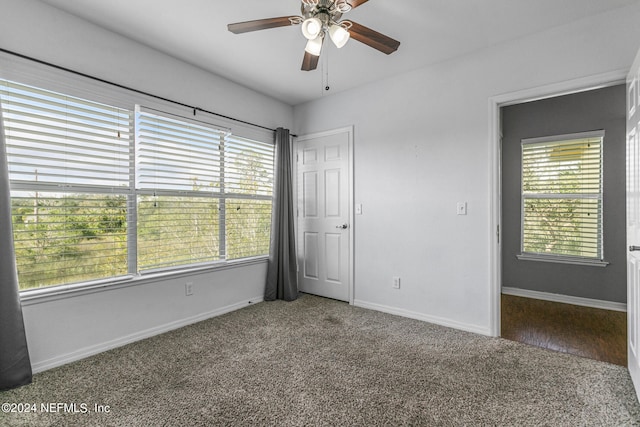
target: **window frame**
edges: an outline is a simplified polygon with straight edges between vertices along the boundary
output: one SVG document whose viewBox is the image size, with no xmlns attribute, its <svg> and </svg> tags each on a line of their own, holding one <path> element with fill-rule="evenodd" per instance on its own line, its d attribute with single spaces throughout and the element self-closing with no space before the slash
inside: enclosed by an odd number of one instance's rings
<svg viewBox="0 0 640 427">
<path fill-rule="evenodd" d="M 126 109 L 135 114 L 135 105 L 143 105 L 150 109 L 182 119 L 191 120 L 197 115 L 197 120 L 216 129 L 228 129 L 236 136 L 274 145 L 274 166 L 275 164 L 275 144 L 272 130 L 252 125 L 246 122 L 210 114 L 204 111 L 152 95 L 103 82 L 65 70 L 34 62 L 0 52 L 0 60 L 4 64 L 0 69 L 0 78 L 46 90 Z M 80 295 L 112 289 L 150 283 L 160 279 L 187 277 L 208 272 L 266 263 L 270 255 L 263 255 L 234 259 L 224 259 L 208 263 L 192 264 L 166 269 L 148 271 L 143 275 L 138 272 L 120 276 L 20 290 L 20 296 L 22 301 L 45 301 L 73 295 Z M 130 187 L 128 195 L 135 197 L 135 189 Z M 269 201 L 274 202 L 275 186 Z M 135 232 L 135 227 L 128 227 L 128 233 Z M 131 224 L 128 212 L 128 224 Z M 229 199 L 235 197 L 228 194 Z"/>
<path fill-rule="evenodd" d="M 522 150 L 520 158 L 521 162 L 520 166 L 521 178 L 520 188 L 521 217 L 520 232 L 520 253 L 516 255 L 517 259 L 525 261 L 535 261 L 599 267 L 606 267 L 609 263 L 604 260 L 604 160 L 604 148 L 605 130 L 599 130 L 532 138 L 521 139 L 521 146 Z M 599 256 L 594 257 L 582 256 L 575 256 L 563 254 L 528 252 L 524 250 L 525 238 L 525 205 L 527 199 L 545 199 L 543 198 L 563 200 L 569 199 L 576 200 L 599 200 L 600 206 L 598 222 L 599 232 L 598 248 Z M 559 143 L 599 137 L 600 141 L 599 193 L 541 193 L 536 196 L 526 195 L 524 188 L 525 184 L 524 173 L 524 146 L 529 144 Z"/>
</svg>

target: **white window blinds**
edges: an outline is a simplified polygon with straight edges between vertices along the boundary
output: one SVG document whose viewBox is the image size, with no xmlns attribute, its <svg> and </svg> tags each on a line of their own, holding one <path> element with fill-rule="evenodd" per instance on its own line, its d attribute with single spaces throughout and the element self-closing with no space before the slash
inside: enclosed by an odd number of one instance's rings
<svg viewBox="0 0 640 427">
<path fill-rule="evenodd" d="M 138 215 L 138 269 L 147 270 L 268 254 L 272 197 L 274 148 L 272 143 L 264 143 L 234 136 L 227 129 L 219 129 L 205 123 L 192 121 L 138 108 L 136 115 L 136 183 Z"/>
<path fill-rule="evenodd" d="M 13 227 L 20 287 L 26 289 L 103 279 L 167 269 L 182 269 L 228 260 L 269 255 L 274 149 L 272 141 L 263 142 L 231 134 L 230 129 L 137 106 L 125 109 L 0 79 L 0 102 L 5 133 L 12 192 Z M 261 132 L 259 138 L 271 139 Z"/>
<path fill-rule="evenodd" d="M 225 163 L 224 183 L 225 201 L 225 207 L 224 214 L 226 227 L 225 231 L 226 255 L 228 259 L 251 257 L 269 253 L 274 161 L 274 143 L 266 143 L 230 135 L 226 138 L 224 147 Z"/>
<path fill-rule="evenodd" d="M 0 102 L 4 122 L 11 187 L 14 240 L 20 287 L 24 289 L 105 278 L 127 274 L 127 194 L 129 190 L 130 152 L 129 144 L 132 125 L 132 116 L 129 111 L 8 81 L 0 81 Z"/>
<path fill-rule="evenodd" d="M 274 147 L 273 143 L 266 143 L 239 137 L 228 135 L 224 142 L 225 168 L 225 192 L 232 194 L 241 194 L 259 196 L 271 196 L 273 188 L 273 175 Z"/>
<path fill-rule="evenodd" d="M 602 260 L 602 147 L 604 131 L 539 139 L 522 140 L 522 254 L 534 254 L 550 256 L 573 257 Z"/>
<path fill-rule="evenodd" d="M 188 191 L 220 192 L 221 165 L 221 144 L 227 132 L 183 119 L 175 119 L 138 110 L 136 116 L 136 156 L 137 174 L 136 185 L 138 189 L 146 189 Z"/>
<path fill-rule="evenodd" d="M 9 162 L 10 178 L 14 182 L 19 181 L 62 186 L 78 186 L 121 188 L 129 186 L 129 136 L 132 124 L 129 111 L 11 82 L 3 81 L 0 87 Z"/>
</svg>

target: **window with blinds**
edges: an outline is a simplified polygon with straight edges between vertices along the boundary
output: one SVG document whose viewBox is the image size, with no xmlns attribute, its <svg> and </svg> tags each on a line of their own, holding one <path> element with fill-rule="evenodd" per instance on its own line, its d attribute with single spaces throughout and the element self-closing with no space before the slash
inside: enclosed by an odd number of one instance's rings
<svg viewBox="0 0 640 427">
<path fill-rule="evenodd" d="M 222 172 L 224 167 L 221 150 L 226 132 L 203 124 L 164 116 L 137 108 L 136 114 L 136 185 L 138 210 L 137 237 L 138 269 L 146 270 L 215 261 L 220 260 L 225 251 L 220 249 L 220 197 Z"/>
<path fill-rule="evenodd" d="M 227 129 L 137 106 L 128 110 L 0 79 L 0 104 L 6 138 L 11 190 L 14 240 L 21 290 L 111 278 L 164 269 L 181 269 L 229 260 L 269 255 L 274 157 L 274 145 L 234 135 Z"/>
<path fill-rule="evenodd" d="M 132 127 L 132 116 L 129 111 L 12 82 L 0 81 L 0 102 L 4 124 L 11 189 L 15 252 L 21 289 L 35 288 L 57 284 L 91 280 L 127 274 L 127 235 L 126 208 L 129 185 L 130 152 L 129 144 Z"/>
<path fill-rule="evenodd" d="M 138 270 L 147 270 L 216 261 L 268 255 L 269 249 L 273 178 L 274 148 L 273 143 L 265 143 L 235 136 L 226 129 L 219 129 L 205 123 L 173 117 L 138 107 L 136 115 L 136 190 L 138 197 Z"/>
<path fill-rule="evenodd" d="M 570 260 L 569 259 L 603 261 L 602 202 L 602 148 L 604 135 L 603 131 L 544 138 L 527 139 L 522 141 L 522 254 Z"/>
<path fill-rule="evenodd" d="M 228 135 L 224 143 L 225 166 L 223 183 L 225 200 L 224 221 L 226 225 L 225 238 L 227 249 L 226 255 L 228 259 L 245 258 L 269 253 L 273 181 L 274 145 Z"/>
</svg>

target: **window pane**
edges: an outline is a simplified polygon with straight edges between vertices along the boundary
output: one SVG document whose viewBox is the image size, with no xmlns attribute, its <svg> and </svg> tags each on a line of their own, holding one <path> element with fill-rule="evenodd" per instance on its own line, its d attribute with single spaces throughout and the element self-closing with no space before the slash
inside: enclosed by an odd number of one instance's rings
<svg viewBox="0 0 640 427">
<path fill-rule="evenodd" d="M 523 162 L 522 166 L 523 182 L 523 193 L 528 194 L 590 194 L 599 193 L 601 188 L 601 137 L 568 141 L 562 141 L 533 144 L 523 144 Z"/>
<path fill-rule="evenodd" d="M 601 239 L 599 220 L 601 209 L 601 202 L 596 199 L 525 199 L 524 215 L 523 252 L 545 254 L 553 254 L 599 258 L 599 250 Z"/>
<path fill-rule="evenodd" d="M 205 262 L 220 260 L 219 235 L 220 230 L 219 217 L 219 199 L 207 197 L 138 196 L 138 265 L 140 270 L 145 270 Z"/>
<path fill-rule="evenodd" d="M 228 199 L 226 202 L 226 227 L 227 259 L 234 259 L 269 254 L 272 200 L 266 200 Z"/>
<path fill-rule="evenodd" d="M 25 289 L 125 275 L 127 271 L 127 254 L 126 195 L 76 194 L 61 194 L 42 192 L 13 192 L 12 197 L 12 209 L 14 240 L 20 288 Z"/>
<path fill-rule="evenodd" d="M 225 193 L 271 196 L 273 184 L 274 152 L 274 145 L 270 143 L 265 143 L 237 137 L 231 135 L 225 141 Z"/>
</svg>

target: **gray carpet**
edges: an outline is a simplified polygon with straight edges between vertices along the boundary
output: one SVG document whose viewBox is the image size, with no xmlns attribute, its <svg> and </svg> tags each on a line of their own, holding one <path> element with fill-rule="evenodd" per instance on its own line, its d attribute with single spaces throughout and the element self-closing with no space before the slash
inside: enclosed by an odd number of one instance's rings
<svg viewBox="0 0 640 427">
<path fill-rule="evenodd" d="M 406 425 L 417 426 L 501 425 L 510 426 L 606 426 L 640 425 L 640 408 L 627 371 L 615 365 L 548 351 L 501 339 L 490 338 L 356 307 L 334 301 L 306 295 L 296 301 L 262 303 L 36 375 L 32 385 L 0 394 L 0 403 L 36 403 L 37 414 L 0 414 L 0 426 L 216 426 L 229 425 L 318 426 L 329 425 L 348 426 Z M 78 413 L 41 413 L 40 403 L 76 403 Z M 94 413 L 95 404 L 109 406 L 110 413 Z"/>
</svg>

